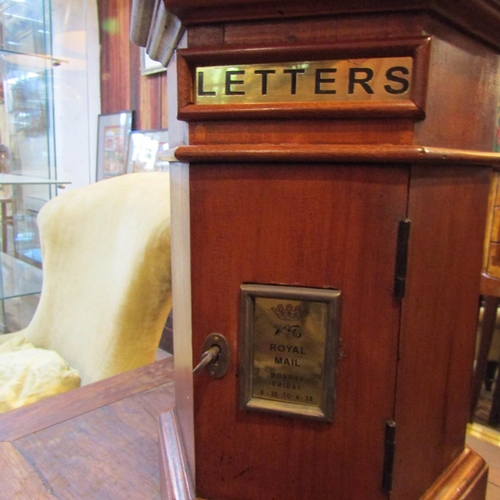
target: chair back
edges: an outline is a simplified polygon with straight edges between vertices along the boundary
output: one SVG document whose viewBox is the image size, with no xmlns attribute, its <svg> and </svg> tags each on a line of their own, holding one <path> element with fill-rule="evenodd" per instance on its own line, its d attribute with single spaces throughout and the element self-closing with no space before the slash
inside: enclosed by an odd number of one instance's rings
<svg viewBox="0 0 500 500">
<path fill-rule="evenodd" d="M 130 174 L 106 180 L 62 194 L 48 202 L 39 213 L 38 222 L 40 230 L 44 278 L 39 306 L 24 334 L 37 347 L 55 350 L 80 373 L 84 385 L 153 362 L 165 322 L 171 307 L 170 216 L 169 174 L 156 172 Z"/>
</svg>

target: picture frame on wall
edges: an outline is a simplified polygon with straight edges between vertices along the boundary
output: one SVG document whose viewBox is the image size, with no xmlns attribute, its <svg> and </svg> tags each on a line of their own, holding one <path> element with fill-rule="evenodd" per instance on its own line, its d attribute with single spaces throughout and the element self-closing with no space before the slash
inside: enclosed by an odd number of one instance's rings
<svg viewBox="0 0 500 500">
<path fill-rule="evenodd" d="M 147 53 L 145 48 L 141 46 L 140 55 L 140 67 L 141 75 L 150 75 L 165 71 L 166 71 L 166 67 L 163 66 L 161 62 L 153 60 Z"/>
<path fill-rule="evenodd" d="M 168 171 L 168 162 L 161 159 L 159 154 L 169 149 L 168 140 L 168 129 L 156 129 L 158 130 L 137 131 L 131 132 L 129 136 L 126 169 L 126 173 L 159 171 L 164 172 Z"/>
<path fill-rule="evenodd" d="M 126 163 L 128 147 L 128 141 L 132 128 L 133 111 L 121 111 L 116 113 L 99 114 L 98 119 L 97 158 L 96 177 L 96 181 L 117 176 L 126 173 Z"/>
</svg>

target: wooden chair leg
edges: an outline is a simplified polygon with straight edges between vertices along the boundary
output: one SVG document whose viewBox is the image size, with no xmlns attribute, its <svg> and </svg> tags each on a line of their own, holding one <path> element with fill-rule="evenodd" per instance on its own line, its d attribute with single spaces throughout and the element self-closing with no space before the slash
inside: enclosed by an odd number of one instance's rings
<svg viewBox="0 0 500 500">
<path fill-rule="evenodd" d="M 488 360 L 486 369 L 486 373 L 484 381 L 486 391 L 490 392 L 492 390 L 499 363 L 496 361 Z"/>
<path fill-rule="evenodd" d="M 479 350 L 474 373 L 472 393 L 469 418 L 472 423 L 479 398 L 483 381 L 485 377 L 489 352 L 495 327 L 496 319 L 496 314 L 497 308 L 500 302 L 500 298 L 491 296 L 484 296 L 484 311 L 482 323 Z"/>
<path fill-rule="evenodd" d="M 497 380 L 497 382 L 495 385 L 490 412 L 488 420 L 488 424 L 491 426 L 497 426 L 500 422 L 500 380 Z"/>
<path fill-rule="evenodd" d="M 488 424 L 492 426 L 497 426 L 500 422 L 500 372 L 498 372 L 493 394 L 492 398 L 492 402 L 489 416 L 488 420 Z"/>
</svg>

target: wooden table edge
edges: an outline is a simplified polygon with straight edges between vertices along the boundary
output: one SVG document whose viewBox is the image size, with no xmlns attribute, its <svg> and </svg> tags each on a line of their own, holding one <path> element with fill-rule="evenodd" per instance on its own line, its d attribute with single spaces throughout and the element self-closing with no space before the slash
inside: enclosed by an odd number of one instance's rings
<svg viewBox="0 0 500 500">
<path fill-rule="evenodd" d="M 155 387 L 166 384 L 173 384 L 173 356 L 160 361 L 96 382 L 21 408 L 0 414 L 0 441 L 12 441 L 75 417 Z"/>
</svg>

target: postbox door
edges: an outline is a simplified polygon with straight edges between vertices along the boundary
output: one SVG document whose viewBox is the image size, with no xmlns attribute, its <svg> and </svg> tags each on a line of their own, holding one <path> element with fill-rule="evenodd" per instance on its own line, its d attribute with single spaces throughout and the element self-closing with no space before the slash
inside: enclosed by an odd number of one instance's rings
<svg viewBox="0 0 500 500">
<path fill-rule="evenodd" d="M 196 477 L 197 494 L 200 498 L 225 500 L 382 499 L 389 495 L 382 485 L 384 462 L 384 434 L 387 421 L 393 419 L 400 310 L 400 302 L 394 295 L 394 276 L 399 222 L 406 217 L 409 171 L 406 165 L 251 164 L 227 165 L 192 164 L 190 168 L 190 183 L 194 364 L 199 361 L 205 339 L 210 332 L 219 332 L 227 338 L 231 353 L 230 368 L 224 378 L 214 379 L 205 370 L 194 378 Z M 332 422 L 239 408 L 240 376 L 239 363 L 243 354 L 237 350 L 241 333 L 240 286 L 246 283 L 340 290 L 341 296 L 339 336 L 336 354 L 335 399 Z"/>
</svg>

